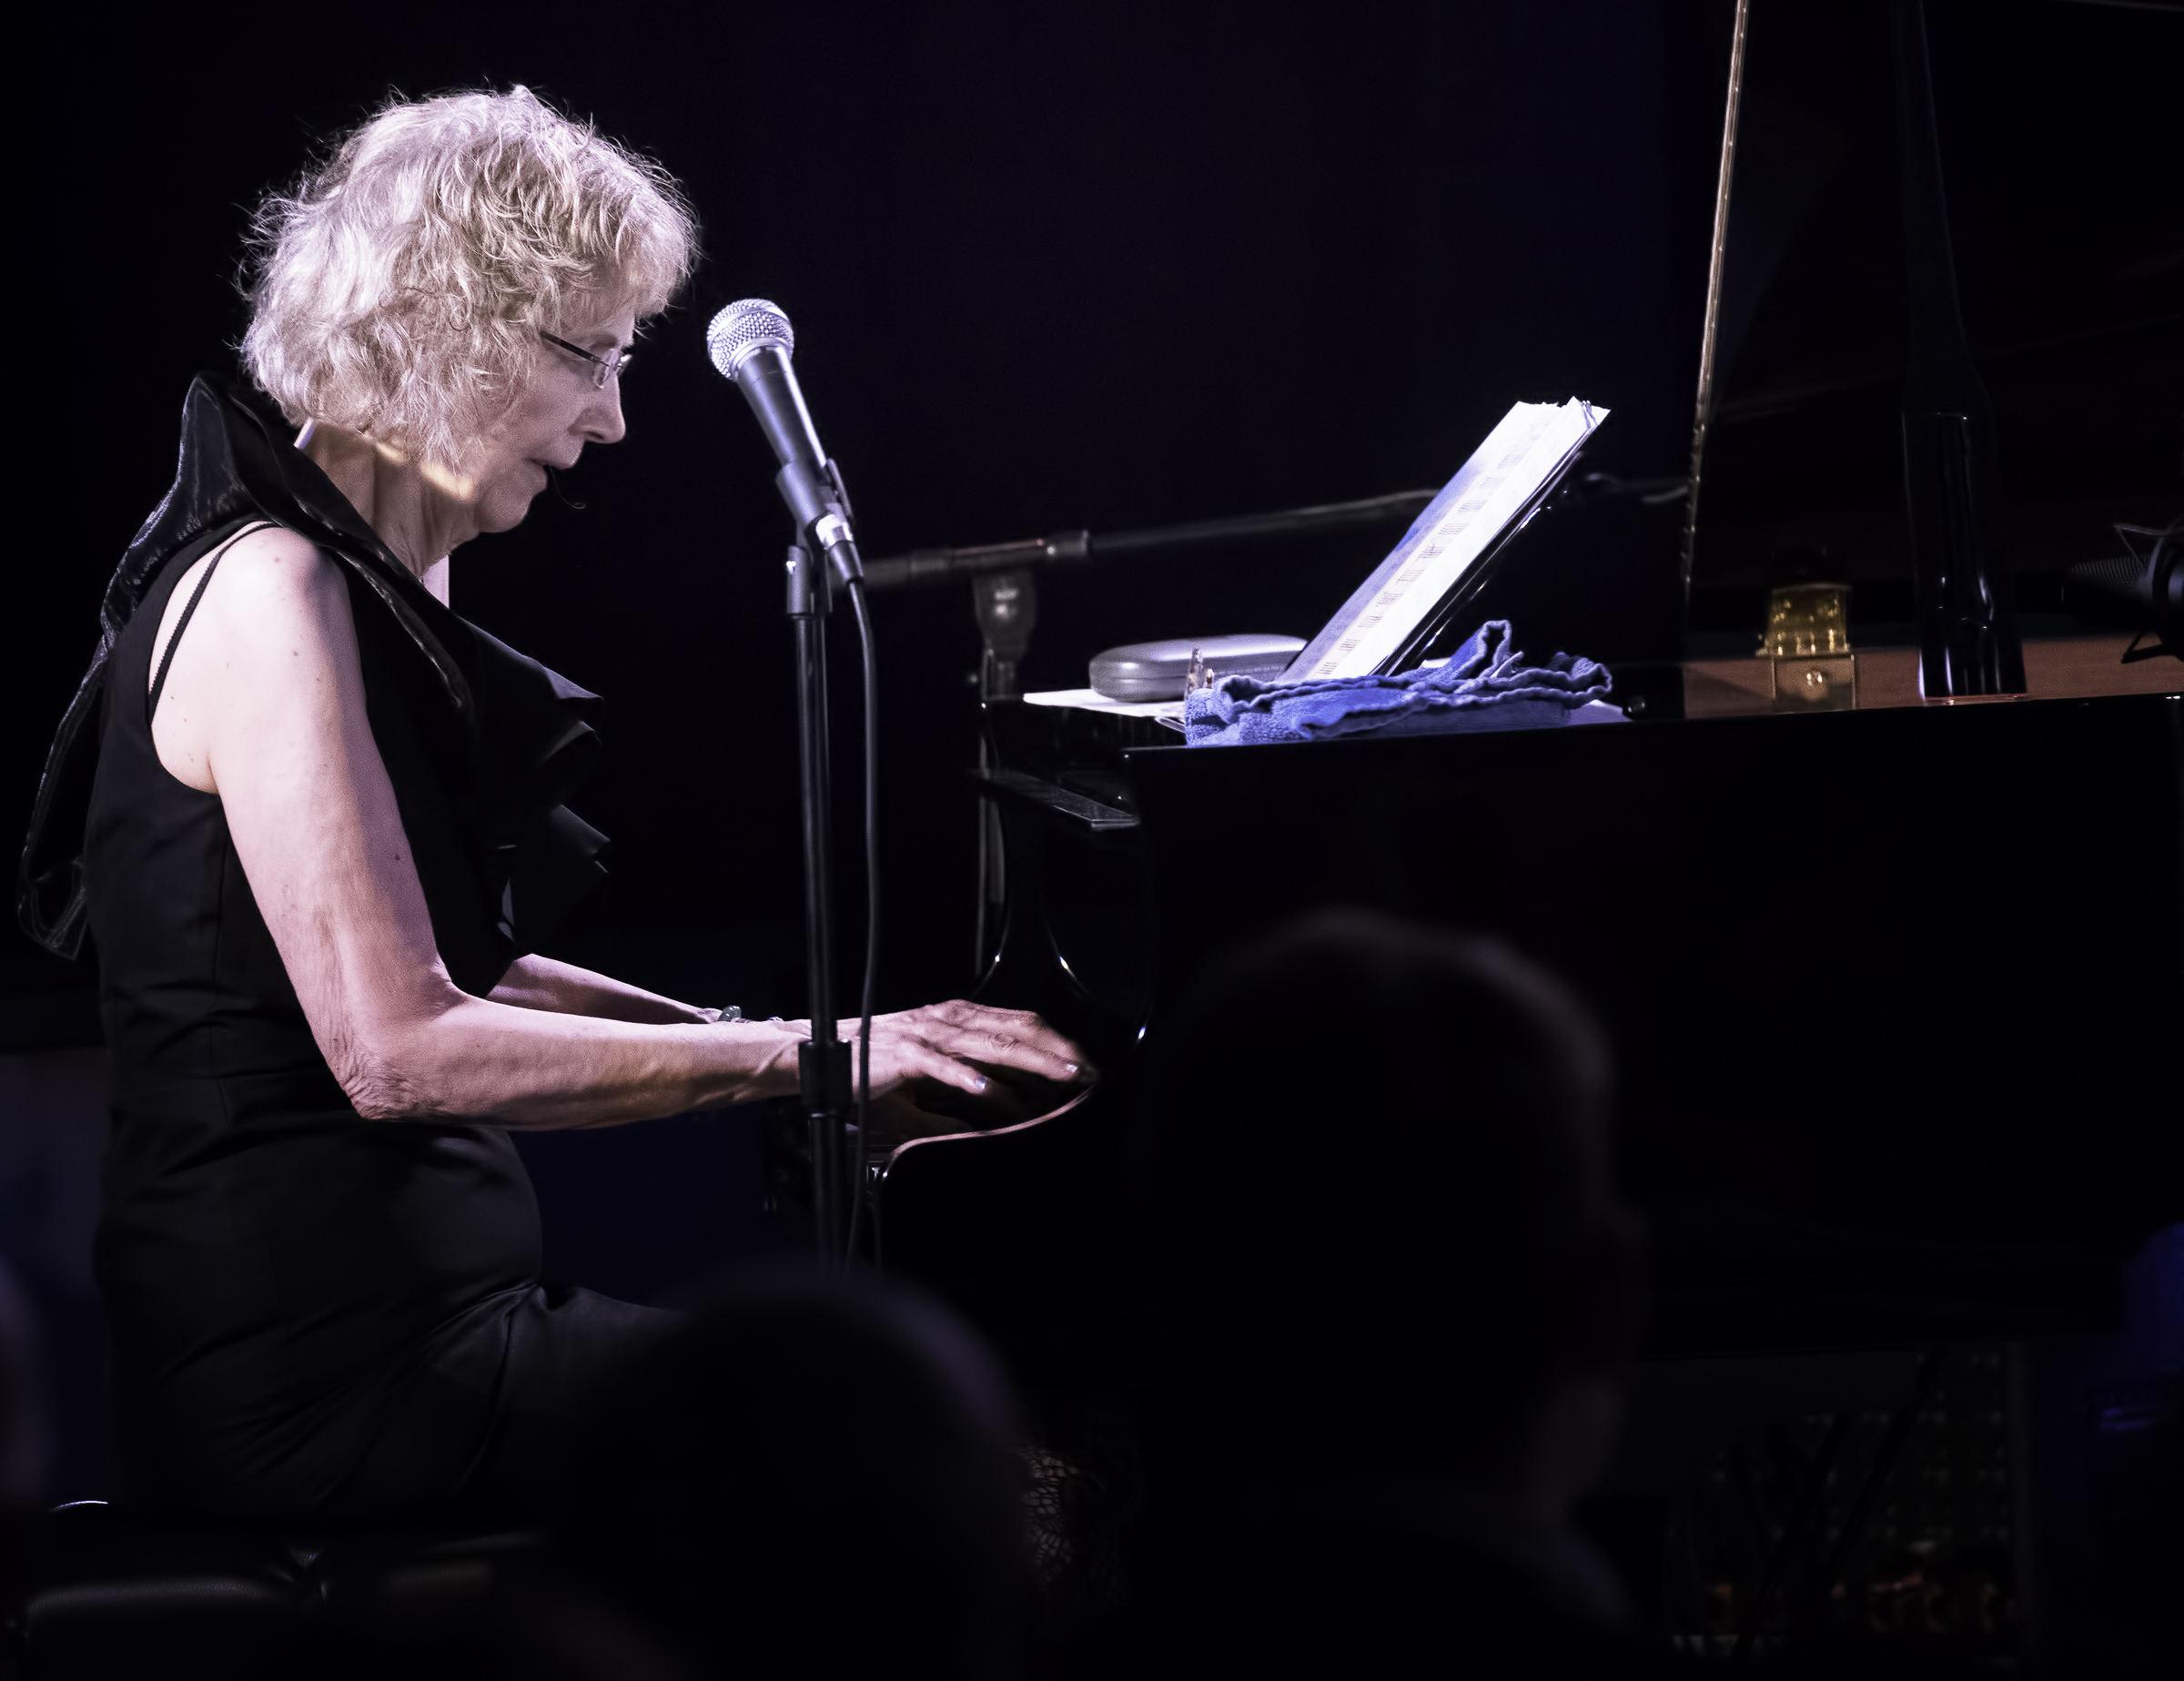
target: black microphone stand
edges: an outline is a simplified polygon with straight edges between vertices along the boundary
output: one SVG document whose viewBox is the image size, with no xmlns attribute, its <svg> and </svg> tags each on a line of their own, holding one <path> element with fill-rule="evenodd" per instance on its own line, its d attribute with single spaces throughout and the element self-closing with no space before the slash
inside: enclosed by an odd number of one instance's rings
<svg viewBox="0 0 2184 1681">
<path fill-rule="evenodd" d="M 790 365 L 794 339 L 786 317 L 768 300 L 753 299 L 731 305 L 714 317 L 707 333 L 707 350 L 717 370 L 740 388 L 782 463 L 774 482 L 794 522 L 796 539 L 786 553 L 786 605 L 795 645 L 810 1037 L 799 1046 L 799 1095 L 808 1130 L 815 1244 L 823 1269 L 846 1267 L 860 1234 L 866 1150 L 860 1110 L 869 1099 L 870 1023 L 879 938 L 876 835 L 876 663 L 847 493 L 834 462 L 824 458 Z M 849 592 L 864 656 L 865 739 L 866 962 L 861 1001 L 864 1089 L 853 1099 L 850 1048 L 840 1039 L 835 994 L 831 762 L 825 629 L 837 587 Z"/>
<path fill-rule="evenodd" d="M 834 591 L 828 564 L 800 543 L 787 551 L 787 612 L 794 630 L 803 847 L 804 865 L 806 948 L 811 1037 L 799 1047 L 799 1097 L 808 1130 L 815 1242 L 822 1267 L 840 1267 L 846 1255 L 845 1191 L 858 1193 L 845 1184 L 846 1135 L 852 1113 L 850 1047 L 840 1039 L 835 1011 L 830 734 L 825 642 Z"/>
</svg>

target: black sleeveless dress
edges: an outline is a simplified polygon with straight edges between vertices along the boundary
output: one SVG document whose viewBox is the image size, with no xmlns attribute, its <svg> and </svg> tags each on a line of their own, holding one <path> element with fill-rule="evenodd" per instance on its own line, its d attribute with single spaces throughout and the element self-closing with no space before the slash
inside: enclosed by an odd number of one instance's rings
<svg viewBox="0 0 2184 1681">
<path fill-rule="evenodd" d="M 589 695 L 456 617 L 426 592 L 250 398 L 205 377 L 189 392 L 177 485 L 133 545 L 107 595 L 100 654 L 54 748 L 25 857 L 18 906 L 35 937 L 67 951 L 87 926 L 96 944 L 115 1094 L 96 1268 L 110 1319 L 116 1399 L 136 1499 L 153 1506 L 235 1516 L 331 1519 L 444 1514 L 521 1517 L 539 1509 L 566 1425 L 589 1384 L 673 1320 L 586 1292 L 541 1288 L 539 1212 L 507 1133 L 487 1125 L 366 1121 L 353 1110 L 320 1054 L 239 865 L 218 798 L 180 784 L 157 760 L 147 706 L 152 643 L 175 584 L 193 562 L 247 526 L 271 522 L 302 532 L 343 564 L 354 611 L 370 724 L 396 795 L 442 957 L 459 987 L 481 996 L 597 883 L 603 840 L 561 805 L 597 756 Z"/>
</svg>

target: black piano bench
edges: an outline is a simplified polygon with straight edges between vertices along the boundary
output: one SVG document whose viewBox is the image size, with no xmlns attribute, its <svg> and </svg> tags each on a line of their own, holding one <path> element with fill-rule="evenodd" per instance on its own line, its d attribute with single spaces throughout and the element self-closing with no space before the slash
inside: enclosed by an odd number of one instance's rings
<svg viewBox="0 0 2184 1681">
<path fill-rule="evenodd" d="M 30 1524 L 21 1583 L 7 1585 L 0 1676 L 28 1681 L 238 1681 L 298 1675 L 293 1663 L 333 1631 L 329 1619 L 348 1615 L 412 1617 L 440 1615 L 485 1595 L 499 1576 L 542 1550 L 536 1535 L 449 1527 L 302 1532 L 240 1524 L 190 1524 L 141 1514 L 99 1501 L 56 1508 Z"/>
</svg>

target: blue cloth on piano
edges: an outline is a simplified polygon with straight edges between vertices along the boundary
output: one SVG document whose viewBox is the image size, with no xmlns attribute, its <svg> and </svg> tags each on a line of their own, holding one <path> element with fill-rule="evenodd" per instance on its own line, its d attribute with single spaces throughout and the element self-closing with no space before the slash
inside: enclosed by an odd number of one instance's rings
<svg viewBox="0 0 2184 1681">
<path fill-rule="evenodd" d="M 1370 734 L 1380 736 L 1562 725 L 1574 709 L 1607 697 L 1613 679 L 1605 667 L 1592 660 L 1557 653 L 1543 666 L 1524 665 L 1507 621 L 1487 621 L 1442 666 L 1388 675 L 1274 684 L 1243 676 L 1225 677 L 1187 697 L 1184 718 L 1187 745 L 1199 746 L 1323 740 Z"/>
</svg>

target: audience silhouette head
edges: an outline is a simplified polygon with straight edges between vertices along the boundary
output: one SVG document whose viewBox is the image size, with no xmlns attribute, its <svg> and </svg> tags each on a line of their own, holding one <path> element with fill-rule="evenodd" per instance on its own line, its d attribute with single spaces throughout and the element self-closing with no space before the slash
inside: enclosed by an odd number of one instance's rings
<svg viewBox="0 0 2184 1681">
<path fill-rule="evenodd" d="M 594 1411 L 571 1468 L 562 1539 L 569 1564 L 612 1601 L 658 1631 L 705 1673 L 783 1676 L 867 1674 L 979 1681 L 1012 1671 L 1027 1564 L 1011 1398 L 997 1367 L 974 1335 L 928 1299 L 870 1281 L 784 1272 L 749 1278 L 720 1291 L 686 1328 L 626 1372 Z"/>
<path fill-rule="evenodd" d="M 1214 967 L 1183 1012 L 1156 1070 L 1147 1132 L 1156 1278 L 1184 1372 L 1246 1482 L 1286 1487 L 1424 1474 L 1532 1521 L 1559 1522 L 1613 1433 L 1616 1373 L 1630 1352 L 1641 1310 L 1635 1223 L 1615 1198 L 1609 1165 L 1610 1064 L 1603 1037 L 1570 988 L 1497 941 L 1415 927 L 1364 911 L 1317 915 Z"/>
</svg>

